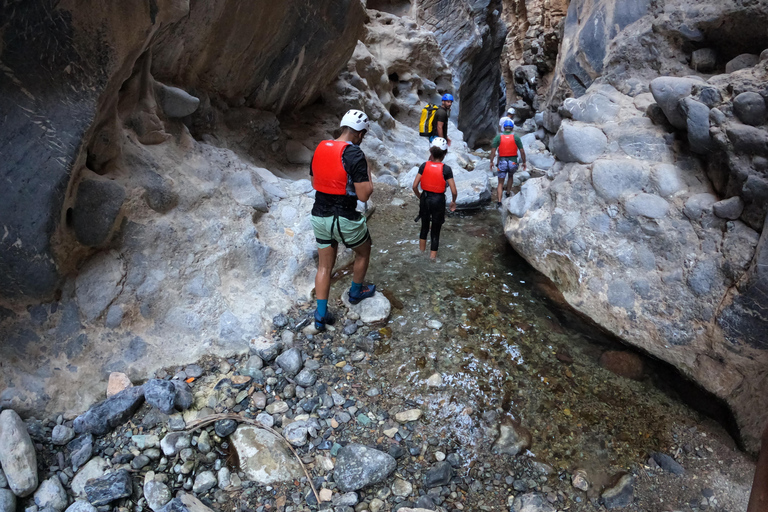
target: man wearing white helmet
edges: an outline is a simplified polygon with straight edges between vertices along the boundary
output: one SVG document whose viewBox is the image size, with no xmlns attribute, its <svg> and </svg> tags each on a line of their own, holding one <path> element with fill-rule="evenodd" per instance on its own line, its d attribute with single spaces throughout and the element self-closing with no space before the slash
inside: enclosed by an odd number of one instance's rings
<svg viewBox="0 0 768 512">
<path fill-rule="evenodd" d="M 365 155 L 359 146 L 369 127 L 368 117 L 363 111 L 351 109 L 343 117 L 340 124 L 342 131 L 338 139 L 322 141 L 315 150 L 310 167 L 312 185 L 316 192 L 311 220 L 318 247 L 318 269 L 315 281 L 317 308 L 314 315 L 315 327 L 318 331 L 324 330 L 326 325 L 331 325 L 336 321 L 327 308 L 332 273 L 339 241 L 356 253 L 353 269 L 353 280 L 349 295 L 350 302 L 354 304 L 374 295 L 376 286 L 363 284 L 370 258 L 371 239 L 364 216 L 356 210 L 358 200 L 366 202 L 374 190 Z"/>
<path fill-rule="evenodd" d="M 452 197 L 450 205 L 450 210 L 455 212 L 457 191 L 451 168 L 442 163 L 448 149 L 448 141 L 441 137 L 436 137 L 431 143 L 429 160 L 420 166 L 412 187 L 415 194 L 420 200 L 419 214 L 415 220 L 422 220 L 419 241 L 420 251 L 425 253 L 428 233 L 431 239 L 430 259 L 435 262 L 437 255 L 441 228 L 445 220 L 446 199 L 445 194 L 446 188 L 450 187 Z"/>
<path fill-rule="evenodd" d="M 503 127 L 505 122 L 508 121 L 514 122 L 515 109 L 511 107 L 506 111 L 506 112 L 504 116 L 500 118 L 499 123 L 499 133 L 500 133 L 504 131 Z"/>
</svg>

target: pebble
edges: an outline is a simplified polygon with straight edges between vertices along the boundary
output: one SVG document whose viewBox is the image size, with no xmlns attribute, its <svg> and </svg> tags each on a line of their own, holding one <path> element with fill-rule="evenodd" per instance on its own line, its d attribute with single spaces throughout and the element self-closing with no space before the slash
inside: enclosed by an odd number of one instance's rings
<svg viewBox="0 0 768 512">
<path fill-rule="evenodd" d="M 265 412 L 261 412 L 256 416 L 255 420 L 266 427 L 272 427 L 274 424 L 274 418 L 269 414 Z"/>
<path fill-rule="evenodd" d="M 429 488 L 441 486 L 449 484 L 453 474 L 453 467 L 446 461 L 436 463 L 430 470 L 428 470 L 425 475 L 425 486 Z"/>
<path fill-rule="evenodd" d="M 395 416 L 396 421 L 401 423 L 405 423 L 409 422 L 416 421 L 421 417 L 422 413 L 421 409 L 412 409 L 397 413 Z"/>
<path fill-rule="evenodd" d="M 441 329 L 443 325 L 440 321 L 432 319 L 433 320 L 429 320 L 426 322 L 426 326 L 431 329 L 437 330 Z"/>
<path fill-rule="evenodd" d="M 179 453 L 183 449 L 191 446 L 191 437 L 185 432 L 173 432 L 168 434 L 161 440 L 160 445 L 164 455 L 169 457 L 174 456 Z"/>
<path fill-rule="evenodd" d="M 217 479 L 215 474 L 211 471 L 203 471 L 195 477 L 193 488 L 193 492 L 196 494 L 202 494 L 208 491 L 217 485 Z"/>
<path fill-rule="evenodd" d="M 90 503 L 95 506 L 106 505 L 118 499 L 130 496 L 132 492 L 132 485 L 130 475 L 127 470 L 121 469 L 113 473 L 108 474 L 101 477 L 89 480 L 85 484 L 84 489 Z"/>
<path fill-rule="evenodd" d="M 276 401 L 266 406 L 266 412 L 270 414 L 282 414 L 288 412 L 290 408 L 286 402 L 282 401 Z"/>
<path fill-rule="evenodd" d="M 446 454 L 440 451 L 436 451 L 435 454 L 435 459 L 439 462 L 444 461 L 446 458 Z"/>
<path fill-rule="evenodd" d="M 324 488 L 319 491 L 319 497 L 321 502 L 326 502 L 331 501 L 332 497 L 333 494 L 331 490 L 326 488 Z"/>
<path fill-rule="evenodd" d="M 317 376 L 315 372 L 305 368 L 298 373 L 295 378 L 296 384 L 303 387 L 309 387 L 314 385 L 317 380 Z"/>
<path fill-rule="evenodd" d="M 233 419 L 223 419 L 215 422 L 214 426 L 216 434 L 221 438 L 227 437 L 234 432 L 237 428 L 238 422 Z"/>
<path fill-rule="evenodd" d="M 571 482 L 573 487 L 586 492 L 589 488 L 588 473 L 583 469 L 576 469 L 573 474 L 571 478 Z"/>
<path fill-rule="evenodd" d="M 398 478 L 396 478 L 391 487 L 392 493 L 396 496 L 405 497 L 410 496 L 413 490 L 413 485 L 405 480 Z"/>
<path fill-rule="evenodd" d="M 168 487 L 165 483 L 154 479 L 154 473 L 152 473 L 152 478 L 150 479 L 145 478 L 145 482 L 143 487 L 144 497 L 146 500 L 149 507 L 156 512 L 170 501 L 172 497 L 171 493 Z M 150 473 L 147 474 L 149 477 Z"/>
</svg>

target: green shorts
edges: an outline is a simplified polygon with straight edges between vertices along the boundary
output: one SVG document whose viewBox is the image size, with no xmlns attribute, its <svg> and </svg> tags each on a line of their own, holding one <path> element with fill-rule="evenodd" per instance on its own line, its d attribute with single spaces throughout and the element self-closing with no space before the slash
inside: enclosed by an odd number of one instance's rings
<svg viewBox="0 0 768 512">
<path fill-rule="evenodd" d="M 341 216 L 333 216 L 325 217 L 311 216 L 311 220 L 318 247 L 320 249 L 329 247 L 336 242 L 342 242 L 347 248 L 354 248 L 361 245 L 370 239 L 370 235 L 367 226 L 365 217 L 363 216 L 358 220 L 353 221 Z"/>
</svg>

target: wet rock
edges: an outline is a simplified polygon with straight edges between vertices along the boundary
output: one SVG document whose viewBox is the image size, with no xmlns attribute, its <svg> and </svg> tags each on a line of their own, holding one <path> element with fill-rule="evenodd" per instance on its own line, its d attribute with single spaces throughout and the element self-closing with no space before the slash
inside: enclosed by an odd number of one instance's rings
<svg viewBox="0 0 768 512">
<path fill-rule="evenodd" d="M 68 506 L 68 496 L 58 476 L 54 476 L 41 483 L 34 495 L 35 504 L 42 509 L 48 507 L 52 508 L 58 511 L 63 511 Z"/>
<path fill-rule="evenodd" d="M 174 404 L 176 396 L 176 388 L 171 381 L 156 379 L 150 379 L 143 385 L 144 391 L 144 397 L 148 404 L 152 405 L 165 414 L 170 414 L 174 412 L 175 408 Z"/>
<path fill-rule="evenodd" d="M 106 242 L 118 216 L 126 196 L 126 192 L 122 185 L 114 181 L 105 179 L 86 179 L 79 183 L 72 218 L 72 223 L 77 241 L 86 246 L 98 246 Z"/>
<path fill-rule="evenodd" d="M 441 329 L 443 325 L 442 322 L 432 319 L 426 322 L 426 326 L 431 329 L 437 330 Z"/>
<path fill-rule="evenodd" d="M 56 425 L 53 429 L 51 437 L 52 443 L 55 445 L 65 445 L 75 437 L 75 433 L 73 429 L 64 425 Z"/>
<path fill-rule="evenodd" d="M 543 494 L 537 493 L 527 493 L 515 497 L 511 510 L 513 512 L 556 512 L 556 509 L 548 502 Z"/>
<path fill-rule="evenodd" d="M 155 90 L 158 102 L 166 116 L 170 118 L 180 118 L 190 115 L 196 111 L 200 102 L 199 98 L 191 95 L 184 90 L 157 82 Z"/>
<path fill-rule="evenodd" d="M 86 482 L 84 489 L 89 502 L 95 506 L 106 505 L 118 499 L 130 496 L 132 492 L 132 485 L 130 475 L 127 470 L 121 469 L 115 472 Z"/>
<path fill-rule="evenodd" d="M 126 389 L 115 395 L 95 405 L 85 413 L 74 420 L 74 428 L 77 433 L 91 433 L 95 435 L 104 435 L 112 429 L 128 420 L 141 405 L 144 399 L 143 387 L 139 386 Z"/>
<path fill-rule="evenodd" d="M 265 361 L 271 361 L 276 358 L 279 353 L 280 353 L 281 345 L 279 341 L 270 339 L 262 336 L 250 340 L 249 344 L 250 352 L 257 355 Z"/>
<path fill-rule="evenodd" d="M 84 500 L 76 500 L 73 504 L 68 507 L 65 512 L 97 512 L 96 507 Z"/>
<path fill-rule="evenodd" d="M 531 434 L 527 429 L 506 418 L 499 428 L 499 436 L 493 446 L 493 452 L 500 454 L 506 454 L 515 456 L 523 452 L 529 448 L 531 444 Z"/>
<path fill-rule="evenodd" d="M 367 486 L 384 481 L 394 470 L 397 464 L 393 457 L 381 451 L 354 443 L 341 448 L 337 455 L 336 466 L 334 470 L 334 480 L 341 491 L 346 492 L 359 490 Z"/>
<path fill-rule="evenodd" d="M 633 500 L 634 487 L 634 476 L 627 474 L 622 476 L 616 484 L 603 492 L 602 497 L 603 503 L 608 510 L 622 508 L 631 504 Z"/>
<path fill-rule="evenodd" d="M 564 162 L 578 162 L 584 164 L 590 163 L 596 160 L 603 152 L 607 144 L 607 138 L 603 132 L 598 128 L 592 126 L 563 122 L 560 127 L 557 133 L 552 140 L 550 149 L 555 156 L 560 160 Z"/>
<path fill-rule="evenodd" d="M 409 410 L 400 412 L 395 415 L 395 420 L 401 423 L 405 423 L 409 422 L 416 421 L 422 416 L 422 411 L 419 409 L 411 409 Z"/>
<path fill-rule="evenodd" d="M 0 512 L 16 512 L 16 496 L 11 490 L 7 489 L 0 489 Z"/>
<path fill-rule="evenodd" d="M 128 388 L 133 387 L 133 384 L 126 374 L 119 372 L 111 372 L 109 377 L 106 395 L 108 398 L 115 395 L 124 390 Z"/>
<path fill-rule="evenodd" d="M 154 473 L 152 473 L 152 477 L 149 479 L 150 473 L 147 473 L 143 487 L 144 497 L 146 500 L 149 507 L 156 512 L 166 505 L 172 498 L 172 495 L 168 487 L 165 483 L 154 479 Z"/>
<path fill-rule="evenodd" d="M 214 427 L 216 433 L 219 437 L 223 438 L 228 436 L 236 430 L 238 426 L 238 422 L 233 419 L 223 419 L 215 422 Z"/>
<path fill-rule="evenodd" d="M 740 217 L 744 209 L 744 203 L 740 196 L 735 196 L 728 199 L 717 202 L 713 204 L 713 213 L 720 218 L 731 220 L 735 220 Z"/>
<path fill-rule="evenodd" d="M 637 380 L 642 380 L 644 373 L 644 364 L 642 358 L 635 353 L 623 351 L 606 351 L 600 356 L 599 364 L 604 368 L 613 373 L 622 377 Z"/>
<path fill-rule="evenodd" d="M 211 471 L 204 471 L 196 475 L 193 487 L 193 492 L 196 494 L 202 494 L 207 492 L 215 487 L 218 483 L 216 475 Z"/>
<path fill-rule="evenodd" d="M 725 73 L 732 73 L 739 70 L 755 66 L 759 61 L 759 55 L 744 53 L 746 54 L 741 54 L 727 62 L 725 68 Z"/>
<path fill-rule="evenodd" d="M 428 470 L 425 475 L 425 486 L 429 488 L 441 486 L 449 484 L 453 475 L 453 469 L 449 462 L 444 461 L 436 463 L 430 470 Z"/>
<path fill-rule="evenodd" d="M 308 387 L 312 386 L 316 383 L 317 379 L 316 373 L 305 368 L 299 372 L 294 379 L 297 385 L 304 387 Z"/>
<path fill-rule="evenodd" d="M 213 512 L 210 508 L 205 505 L 193 495 L 188 493 L 180 492 L 177 496 L 156 512 Z"/>
<path fill-rule="evenodd" d="M 682 465 L 681 465 L 670 456 L 662 453 L 657 452 L 653 452 L 651 456 L 656 463 L 663 469 L 676 475 L 681 475 L 685 473 L 685 470 Z"/>
<path fill-rule="evenodd" d="M 242 469 L 248 480 L 264 485 L 268 485 L 278 482 L 289 482 L 303 477 L 303 472 L 300 466 L 287 447 L 281 439 L 268 431 L 252 426 L 243 425 L 229 437 L 238 454 Z"/>
<path fill-rule="evenodd" d="M 160 446 L 165 456 L 170 457 L 174 456 L 182 450 L 191 446 L 191 436 L 185 432 L 173 432 L 166 435 L 160 442 Z"/>
<path fill-rule="evenodd" d="M 342 294 L 342 300 L 345 306 L 352 312 L 358 315 L 361 320 L 366 323 L 373 323 L 385 320 L 388 318 L 391 312 L 391 305 L 388 299 L 381 293 L 377 291 L 373 296 L 354 305 L 349 302 L 349 289 Z"/>
<path fill-rule="evenodd" d="M 733 103 L 734 113 L 743 123 L 754 126 L 762 125 L 765 121 L 766 117 L 766 102 L 760 94 L 753 92 L 743 92 L 734 98 Z"/>
<path fill-rule="evenodd" d="M 284 351 L 276 360 L 277 365 L 290 377 L 294 377 L 301 369 L 302 365 L 302 358 L 301 351 L 296 348 L 291 348 Z"/>
<path fill-rule="evenodd" d="M 108 462 L 103 457 L 94 457 L 76 474 L 71 483 L 70 487 L 75 497 L 80 498 L 86 498 L 85 485 L 89 480 L 98 478 L 104 476 L 105 472 L 110 466 Z"/>
<path fill-rule="evenodd" d="M 300 420 L 291 423 L 283 428 L 282 434 L 288 442 L 294 446 L 303 446 L 306 444 L 309 427 L 306 420 Z"/>
<path fill-rule="evenodd" d="M 0 462 L 10 489 L 17 497 L 25 497 L 32 493 L 38 487 L 37 460 L 35 450 L 25 424 L 16 412 L 10 409 L 0 412 Z"/>
</svg>

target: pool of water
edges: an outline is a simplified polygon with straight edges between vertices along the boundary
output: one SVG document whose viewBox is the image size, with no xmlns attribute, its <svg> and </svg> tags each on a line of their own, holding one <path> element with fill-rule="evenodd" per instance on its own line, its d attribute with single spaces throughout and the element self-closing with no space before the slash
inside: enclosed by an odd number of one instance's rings
<svg viewBox="0 0 768 512">
<path fill-rule="evenodd" d="M 510 248 L 503 234 L 498 209 L 449 214 L 442 231 L 438 261 L 434 263 L 418 250 L 417 202 L 413 196 L 403 206 L 382 205 L 368 223 L 375 243 L 367 281 L 376 283 L 393 302 L 393 312 L 386 326 L 381 328 L 377 372 L 405 402 L 421 407 L 434 434 L 458 445 L 469 462 L 490 452 L 489 430 L 506 416 L 530 431 L 532 442 L 528 455 L 557 468 L 591 467 L 614 471 L 645 460 L 650 451 L 665 451 L 672 445 L 671 424 L 696 424 L 697 414 L 655 387 L 649 377 L 642 382 L 621 378 L 599 367 L 598 359 L 607 346 L 563 325 L 533 284 L 540 276 Z M 428 387 L 427 380 L 438 372 L 444 385 Z M 437 330 L 426 325 L 432 319 L 443 325 Z"/>
</svg>

